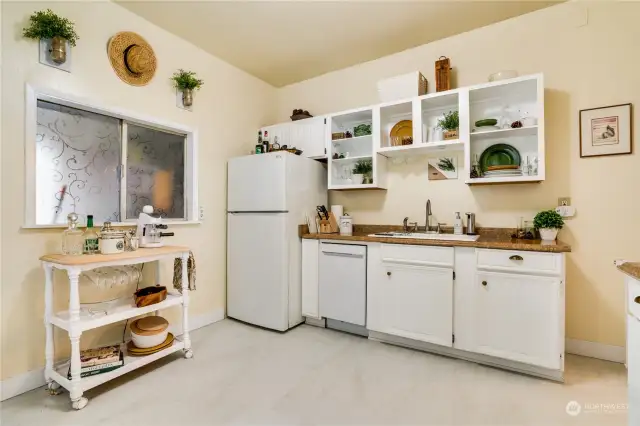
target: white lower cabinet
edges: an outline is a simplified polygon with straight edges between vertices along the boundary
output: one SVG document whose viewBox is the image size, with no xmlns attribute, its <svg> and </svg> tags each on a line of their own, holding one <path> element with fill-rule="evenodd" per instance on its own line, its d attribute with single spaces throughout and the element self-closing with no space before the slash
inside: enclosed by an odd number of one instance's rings
<svg viewBox="0 0 640 426">
<path fill-rule="evenodd" d="M 564 368 L 565 263 L 564 254 L 524 252 L 467 248 L 437 247 L 371 243 L 367 247 L 366 310 L 366 328 L 376 333 L 375 339 L 411 346 L 411 340 L 444 347 L 440 352 L 436 346 L 414 345 L 422 349 L 475 360 L 561 381 Z M 303 241 L 303 315 L 316 318 L 320 316 L 318 308 L 318 277 L 323 272 L 318 270 L 319 244 L 316 240 Z M 630 364 L 630 375 L 634 374 L 640 387 L 640 367 Z M 640 334 L 640 321 L 636 321 L 630 328 L 630 333 Z M 384 335 L 396 336 L 385 340 Z"/>
<path fill-rule="evenodd" d="M 430 267 L 428 261 L 403 261 L 403 259 L 386 259 L 374 256 L 375 251 L 370 247 L 369 261 L 376 264 L 370 264 L 368 280 L 368 316 L 367 327 L 372 330 L 402 337 L 445 346 L 452 346 L 453 330 L 453 267 Z M 422 250 L 430 250 L 427 246 Z M 419 251 L 419 247 L 412 248 Z"/>
<path fill-rule="evenodd" d="M 314 239 L 302 239 L 302 273 L 301 282 L 302 287 L 301 291 L 302 299 L 302 316 L 320 319 L 319 308 L 319 241 Z"/>
<path fill-rule="evenodd" d="M 628 353 L 627 358 L 629 397 L 629 425 L 636 425 L 640 424 L 640 319 L 628 313 L 627 318 L 627 337 Z"/>
<path fill-rule="evenodd" d="M 562 369 L 563 361 L 563 294 L 562 281 L 557 277 L 550 277 L 478 271 L 476 276 L 470 305 L 462 307 L 471 318 L 465 324 L 473 329 L 464 331 L 470 339 L 467 349 L 475 352 L 556 370 Z"/>
</svg>

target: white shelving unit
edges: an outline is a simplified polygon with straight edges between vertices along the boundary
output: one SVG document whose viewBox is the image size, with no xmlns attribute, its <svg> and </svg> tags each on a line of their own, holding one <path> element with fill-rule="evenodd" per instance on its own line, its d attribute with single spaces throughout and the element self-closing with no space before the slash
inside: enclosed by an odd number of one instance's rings
<svg viewBox="0 0 640 426">
<path fill-rule="evenodd" d="M 376 142 L 379 136 L 374 129 L 379 128 L 379 107 L 350 110 L 329 115 L 327 119 L 328 173 L 328 189 L 333 190 L 378 189 L 386 189 L 386 157 L 375 152 Z M 365 161 L 371 159 L 372 167 L 372 183 L 353 182 L 352 174 L 353 167 L 357 161 Z M 361 124 L 370 124 L 372 128 L 372 134 L 363 136 L 331 140 L 331 134 L 348 131 L 353 133 L 354 127 Z M 347 158 L 337 159 L 333 158 L 334 154 L 343 155 Z"/>
<path fill-rule="evenodd" d="M 136 251 L 112 255 L 95 255 L 69 256 L 56 254 L 40 257 L 45 273 L 45 328 L 46 334 L 45 357 L 45 377 L 49 390 L 55 394 L 60 385 L 69 391 L 73 408 L 78 410 L 84 408 L 89 401 L 83 396 L 83 392 L 175 352 L 183 350 L 185 358 L 191 358 L 192 354 L 188 323 L 189 294 L 187 274 L 188 247 L 166 246 L 158 248 L 143 248 Z M 124 366 L 107 373 L 81 378 L 80 351 L 80 339 L 83 332 L 117 322 L 157 311 L 182 304 L 182 336 L 175 339 L 172 345 L 156 353 L 140 357 L 124 356 Z M 182 263 L 182 294 L 169 294 L 165 300 L 159 303 L 140 308 L 136 307 L 132 297 L 114 302 L 102 313 L 92 313 L 81 310 L 79 292 L 79 277 L 82 272 L 100 267 L 129 265 L 163 260 L 180 258 Z M 53 269 L 65 270 L 69 277 L 69 310 L 53 313 Z M 55 352 L 53 334 L 54 325 L 68 332 L 71 345 L 71 357 L 69 361 L 54 365 L 54 356 Z M 70 371 L 71 379 L 66 376 Z"/>
<path fill-rule="evenodd" d="M 328 188 L 336 190 L 353 189 L 386 189 L 387 158 L 427 155 L 437 155 L 443 152 L 464 151 L 464 171 L 460 174 L 467 184 L 495 184 L 540 182 L 545 180 L 544 86 L 542 73 L 495 82 L 486 83 L 365 107 L 328 115 L 324 130 L 325 144 L 328 160 Z M 507 144 L 517 149 L 520 155 L 522 176 L 507 176 L 471 178 L 470 173 L 475 160 L 479 159 L 486 149 L 495 144 Z M 434 140 L 432 131 L 443 114 L 458 110 L 459 118 L 458 140 Z M 373 184 L 358 184 L 351 181 L 350 175 L 355 161 L 371 158 L 373 166 Z M 412 130 L 413 144 L 393 146 L 389 133 L 394 125 L 403 120 L 412 120 Z M 353 127 L 364 123 L 372 125 L 372 135 L 336 140 L 331 140 L 331 132 L 353 131 Z M 498 121 L 498 129 L 482 132 L 473 129 L 476 121 L 492 117 Z M 535 117 L 535 125 L 511 129 L 510 124 L 524 116 Z M 333 153 L 343 154 L 348 158 L 332 160 Z M 531 165 L 531 174 L 527 166 L 527 159 Z"/>
</svg>

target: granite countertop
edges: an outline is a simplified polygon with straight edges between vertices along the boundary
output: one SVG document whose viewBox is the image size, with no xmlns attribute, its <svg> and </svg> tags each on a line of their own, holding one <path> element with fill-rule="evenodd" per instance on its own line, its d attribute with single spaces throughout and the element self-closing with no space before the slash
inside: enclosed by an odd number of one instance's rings
<svg viewBox="0 0 640 426">
<path fill-rule="evenodd" d="M 633 278 L 640 280 L 640 262 L 626 262 L 622 264 L 617 266 L 618 269 Z"/>
<path fill-rule="evenodd" d="M 476 241 L 454 241 L 380 237 L 372 237 L 368 234 L 390 231 L 397 231 L 397 227 L 390 227 L 378 225 L 356 225 L 352 236 L 342 236 L 338 234 L 328 234 L 308 233 L 306 226 L 302 227 L 301 238 L 310 239 L 374 242 L 394 244 L 436 246 L 457 247 L 465 247 L 542 252 L 561 253 L 571 251 L 571 246 L 560 241 L 550 242 L 544 242 L 540 240 L 532 240 L 512 239 L 510 236 L 513 230 L 505 228 L 479 228 L 478 233 L 481 237 Z M 640 275 L 640 264 L 638 264 L 638 272 Z"/>
</svg>

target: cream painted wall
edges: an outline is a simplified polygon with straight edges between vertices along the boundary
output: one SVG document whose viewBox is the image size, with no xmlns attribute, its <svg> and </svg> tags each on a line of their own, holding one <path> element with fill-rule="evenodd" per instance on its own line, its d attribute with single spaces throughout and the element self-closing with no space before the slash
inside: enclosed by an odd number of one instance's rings
<svg viewBox="0 0 640 426">
<path fill-rule="evenodd" d="M 278 121 L 285 121 L 293 108 L 304 108 L 317 115 L 377 103 L 376 82 L 380 79 L 416 70 L 423 71 L 434 91 L 434 62 L 441 54 L 450 57 L 454 68 L 454 88 L 485 82 L 489 74 L 498 70 L 515 69 L 522 75 L 543 71 L 545 78 L 545 91 L 547 159 L 547 180 L 541 184 L 469 187 L 461 180 L 428 182 L 424 158 L 406 165 L 390 165 L 388 191 L 331 192 L 330 203 L 342 204 L 353 214 L 356 223 L 399 224 L 405 216 L 423 223 L 426 199 L 431 199 L 436 220 L 451 224 L 454 211 L 473 211 L 477 213 L 478 225 L 514 228 L 518 216 L 532 218 L 537 211 L 555 206 L 559 196 L 570 196 L 578 213 L 560 233 L 560 238 L 573 246 L 573 252 L 567 256 L 567 334 L 569 338 L 622 346 L 625 342 L 623 278 L 611 263 L 617 258 L 640 260 L 640 229 L 636 224 L 640 203 L 636 188 L 640 178 L 638 155 L 579 159 L 578 111 L 582 109 L 630 102 L 640 107 L 637 46 L 640 39 L 640 3 L 570 3 L 556 6 L 302 82 L 278 90 Z M 637 111 L 633 119 L 636 130 L 640 122 Z"/>
<path fill-rule="evenodd" d="M 116 4 L 105 2 L 3 2 L 2 7 L 2 182 L 2 264 L 12 266 L 2 269 L 2 380 L 44 366 L 43 277 L 38 256 L 57 249 L 60 239 L 60 230 L 21 230 L 25 197 L 24 166 L 24 133 L 25 83 L 31 83 L 75 96 L 93 100 L 100 104 L 183 124 L 199 130 L 199 199 L 207 214 L 202 225 L 172 226 L 177 235 L 170 242 L 191 246 L 197 261 L 197 290 L 192 297 L 192 318 L 218 312 L 225 307 L 226 161 L 229 157 L 246 154 L 254 144 L 255 129 L 274 120 L 270 113 L 275 89 L 144 20 Z M 31 13 L 48 7 L 75 22 L 80 39 L 72 54 L 72 74 L 38 64 L 37 43 L 21 38 L 21 31 Z M 158 59 L 157 73 L 151 83 L 144 87 L 132 87 L 119 80 L 111 68 L 106 53 L 107 40 L 115 33 L 123 30 L 135 31 L 147 39 L 153 47 Z M 175 108 L 175 95 L 168 78 L 178 68 L 194 70 L 206 83 L 195 99 L 194 113 Z M 122 324 L 83 335 L 82 346 L 117 340 L 122 332 Z M 56 309 L 63 309 L 68 301 L 66 280 L 58 274 L 56 281 Z M 65 354 L 67 342 L 66 333 L 57 331 L 58 357 Z M 101 295 L 86 284 L 80 290 L 86 297 L 98 299 Z M 172 264 L 163 267 L 163 277 L 170 280 Z"/>
</svg>

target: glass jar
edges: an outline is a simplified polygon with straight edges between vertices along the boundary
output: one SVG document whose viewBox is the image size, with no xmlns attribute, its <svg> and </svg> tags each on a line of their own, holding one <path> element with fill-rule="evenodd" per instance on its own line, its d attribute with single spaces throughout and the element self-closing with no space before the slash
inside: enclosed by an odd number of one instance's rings
<svg viewBox="0 0 640 426">
<path fill-rule="evenodd" d="M 75 213 L 71 213 L 67 216 L 68 222 L 68 228 L 63 231 L 62 246 L 62 252 L 66 255 L 82 255 L 84 243 L 83 232 L 78 227 L 78 215 Z"/>
<path fill-rule="evenodd" d="M 99 247 L 101 254 L 116 254 L 124 252 L 125 248 L 125 232 L 112 228 L 111 223 L 107 221 L 104 224 L 100 232 Z"/>
</svg>

